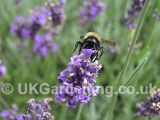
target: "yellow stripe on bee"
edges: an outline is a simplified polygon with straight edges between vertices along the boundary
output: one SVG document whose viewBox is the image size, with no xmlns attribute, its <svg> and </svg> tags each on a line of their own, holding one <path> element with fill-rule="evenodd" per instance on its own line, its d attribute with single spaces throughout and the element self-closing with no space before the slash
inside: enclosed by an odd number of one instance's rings
<svg viewBox="0 0 160 120">
<path fill-rule="evenodd" d="M 98 40 L 101 41 L 101 36 L 94 32 L 89 32 L 85 34 L 84 39 L 88 38 L 89 37 L 94 37 Z"/>
</svg>

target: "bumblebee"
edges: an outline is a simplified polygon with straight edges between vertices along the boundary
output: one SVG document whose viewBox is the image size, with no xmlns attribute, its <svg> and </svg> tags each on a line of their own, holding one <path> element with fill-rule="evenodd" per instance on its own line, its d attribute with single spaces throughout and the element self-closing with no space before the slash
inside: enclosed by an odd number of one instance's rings
<svg viewBox="0 0 160 120">
<path fill-rule="evenodd" d="M 100 59 L 104 52 L 104 49 L 102 45 L 103 43 L 108 44 L 115 47 L 116 43 L 115 45 L 115 42 L 103 39 L 102 37 L 101 39 L 101 36 L 94 32 L 89 32 L 84 35 L 80 37 L 81 41 L 78 41 L 75 45 L 74 53 L 76 51 L 79 46 L 79 55 L 83 49 L 91 49 L 97 51 L 93 54 L 92 54 L 91 58 L 93 61 L 98 60 Z"/>
</svg>

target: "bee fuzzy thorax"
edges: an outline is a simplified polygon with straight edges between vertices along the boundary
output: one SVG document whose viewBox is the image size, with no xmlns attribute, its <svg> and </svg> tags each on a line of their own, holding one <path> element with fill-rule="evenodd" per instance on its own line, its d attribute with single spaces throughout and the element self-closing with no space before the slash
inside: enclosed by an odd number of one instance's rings
<svg viewBox="0 0 160 120">
<path fill-rule="evenodd" d="M 85 34 L 84 39 L 86 39 L 90 37 L 94 37 L 95 38 L 99 41 L 101 41 L 101 36 L 94 32 L 89 32 Z"/>
</svg>

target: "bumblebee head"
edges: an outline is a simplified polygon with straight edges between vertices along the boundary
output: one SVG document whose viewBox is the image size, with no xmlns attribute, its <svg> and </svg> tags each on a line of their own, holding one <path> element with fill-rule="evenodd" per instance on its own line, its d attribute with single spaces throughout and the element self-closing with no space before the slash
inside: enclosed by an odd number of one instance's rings
<svg viewBox="0 0 160 120">
<path fill-rule="evenodd" d="M 99 41 L 101 41 L 101 36 L 94 32 L 89 32 L 87 33 L 83 36 L 79 37 L 83 40 L 85 40 L 89 38 L 94 38 Z"/>
</svg>

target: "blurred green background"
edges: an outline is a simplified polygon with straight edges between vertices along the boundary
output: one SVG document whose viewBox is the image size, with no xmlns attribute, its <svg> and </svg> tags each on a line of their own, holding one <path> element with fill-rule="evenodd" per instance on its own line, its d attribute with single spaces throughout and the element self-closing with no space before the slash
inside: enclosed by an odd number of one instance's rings
<svg viewBox="0 0 160 120">
<path fill-rule="evenodd" d="M 88 31 L 85 27 L 78 24 L 78 14 L 83 2 L 82 0 L 68 0 L 65 5 L 65 11 L 66 19 L 64 23 L 60 28 L 61 32 L 59 36 L 55 40 L 59 46 L 59 51 L 51 55 L 51 53 L 43 60 L 38 56 L 33 56 L 31 60 L 27 58 L 31 50 L 23 51 L 16 47 L 20 40 L 16 37 L 11 35 L 9 30 L 10 26 L 13 21 L 14 16 L 21 15 L 27 17 L 32 9 L 36 6 L 43 5 L 44 1 L 36 0 L 22 0 L 21 4 L 19 5 L 14 4 L 14 0 L 0 0 L 0 57 L 7 66 L 7 75 L 0 79 L 0 83 L 11 83 L 14 87 L 14 93 L 7 95 L 0 93 L 0 111 L 6 107 L 10 108 L 12 104 L 16 103 L 20 112 L 26 112 L 26 103 L 30 98 L 34 98 L 40 100 L 46 97 L 55 97 L 51 94 L 47 95 L 38 95 L 34 94 L 30 95 L 29 94 L 23 95 L 18 94 L 18 83 L 48 83 L 52 85 L 59 85 L 57 78 L 59 74 L 67 65 L 73 53 L 74 45 L 81 35 L 82 35 Z M 132 0 L 102 0 L 107 6 L 105 10 L 91 25 L 92 30 L 100 34 L 104 38 L 114 40 L 117 44 L 116 52 L 113 54 L 109 52 L 107 46 L 103 56 L 100 61 L 103 67 L 103 68 L 97 80 L 97 85 L 113 85 L 116 81 L 119 73 L 120 73 L 128 52 L 129 47 L 128 47 L 133 37 L 135 30 L 130 30 L 121 24 L 121 20 L 127 12 L 128 8 L 131 6 Z M 160 0 L 151 0 L 149 8 L 139 37 L 130 63 L 126 73 L 124 79 L 128 79 L 138 65 L 147 57 L 148 59 L 145 65 L 141 68 L 128 85 L 133 85 L 138 90 L 140 85 L 147 85 L 151 83 L 156 86 L 160 86 L 160 44 L 159 40 L 160 36 L 160 22 L 155 19 L 152 14 L 156 7 L 160 9 Z M 114 112 L 113 120 L 143 120 L 143 117 L 133 117 L 136 112 L 136 104 L 141 101 L 145 100 L 147 95 L 132 95 L 126 94 L 124 95 L 119 95 Z M 84 105 L 80 120 L 103 120 L 108 112 L 112 109 L 110 106 L 112 101 L 112 97 L 107 97 L 104 95 L 95 96 L 88 105 Z M 75 119 L 78 108 L 74 109 L 67 108 L 64 104 L 60 105 L 53 101 L 51 105 L 52 107 L 52 112 L 54 115 L 56 120 L 71 120 Z M 155 120 L 159 120 L 159 118 L 154 118 Z"/>
</svg>

